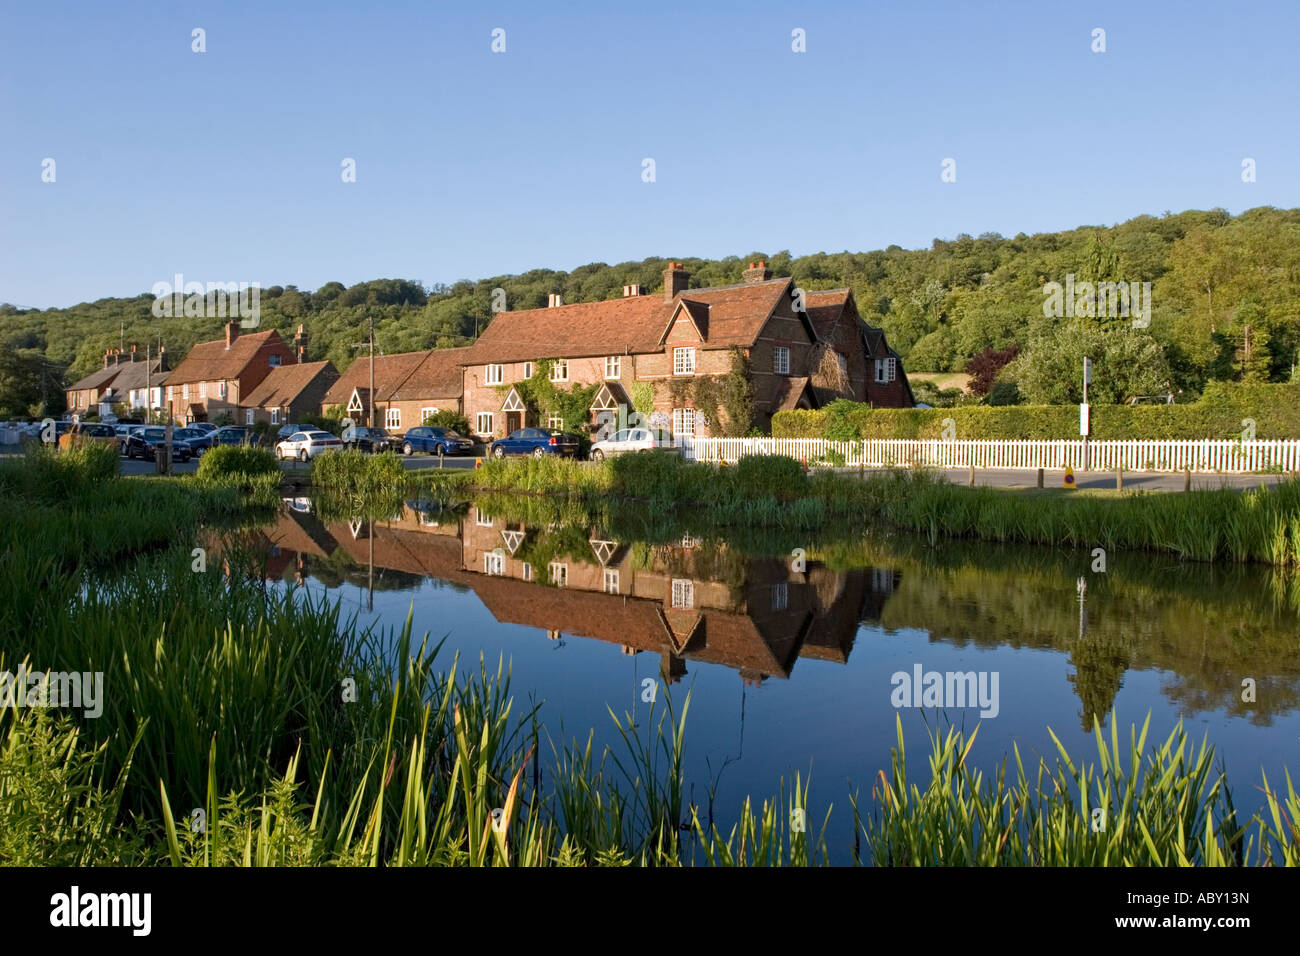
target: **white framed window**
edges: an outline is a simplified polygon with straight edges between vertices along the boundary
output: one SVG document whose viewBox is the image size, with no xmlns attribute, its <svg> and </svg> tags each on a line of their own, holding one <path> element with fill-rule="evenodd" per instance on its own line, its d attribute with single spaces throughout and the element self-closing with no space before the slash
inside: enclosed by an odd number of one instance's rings
<svg viewBox="0 0 1300 956">
<path fill-rule="evenodd" d="M 553 382 L 561 382 L 568 381 L 568 362 L 564 359 L 557 359 L 551 364 L 549 379 Z"/>
<path fill-rule="evenodd" d="M 494 431 L 493 413 L 489 412 L 481 412 L 477 413 L 476 430 L 479 435 L 492 435 Z"/>
<path fill-rule="evenodd" d="M 620 378 L 621 372 L 621 356 L 608 356 L 605 360 L 605 379 L 616 379 Z"/>
<path fill-rule="evenodd" d="M 494 522 L 493 517 L 480 509 L 476 509 L 476 525 L 482 527 L 492 527 Z"/>
<path fill-rule="evenodd" d="M 872 572 L 872 590 L 877 593 L 888 592 L 892 592 L 893 588 L 893 571 L 889 569 L 874 568 Z"/>
<path fill-rule="evenodd" d="M 695 374 L 695 349 L 691 347 L 678 347 L 673 349 L 673 375 Z"/>
<path fill-rule="evenodd" d="M 564 425 L 564 421 L 562 417 L 552 415 L 548 419 L 548 428 L 555 430 L 563 430 Z"/>
<path fill-rule="evenodd" d="M 273 425 L 280 425 L 280 408 L 272 408 L 270 412 L 270 423 Z"/>
<path fill-rule="evenodd" d="M 500 364 L 490 364 L 485 367 L 485 384 L 490 385 L 502 384 L 503 380 L 503 366 Z"/>
<path fill-rule="evenodd" d="M 690 609 L 694 608 L 693 583 L 690 579 L 672 579 L 672 608 L 677 609 Z"/>
<path fill-rule="evenodd" d="M 227 383 L 225 380 L 218 382 L 218 395 L 220 399 L 225 400 L 227 397 Z"/>
<path fill-rule="evenodd" d="M 877 383 L 884 384 L 894 381 L 896 377 L 896 359 L 892 357 L 875 360 L 875 380 Z"/>
<path fill-rule="evenodd" d="M 488 552 L 484 554 L 484 573 L 490 576 L 502 576 L 505 572 L 505 556 L 494 552 Z"/>
<path fill-rule="evenodd" d="M 182 387 L 182 398 L 185 402 L 189 400 L 189 392 L 190 394 L 189 384 L 185 383 Z"/>
<path fill-rule="evenodd" d="M 615 594 L 619 593 L 620 577 L 618 569 L 604 569 L 604 592 L 611 594 Z"/>
<path fill-rule="evenodd" d="M 273 353 L 268 356 L 268 366 L 271 368 L 276 368 L 281 366 L 282 360 L 281 354 Z"/>
<path fill-rule="evenodd" d="M 788 375 L 790 371 L 790 351 L 788 347 L 782 346 L 776 346 L 773 352 L 773 369 L 776 374 Z"/>
<path fill-rule="evenodd" d="M 567 564 L 560 562 L 551 562 L 548 567 L 550 579 L 553 584 L 558 587 L 567 587 Z"/>
<path fill-rule="evenodd" d="M 247 409 L 245 413 L 245 424 L 250 426 L 254 424 L 254 414 L 255 414 L 253 409 Z"/>
<path fill-rule="evenodd" d="M 526 582 L 531 582 L 533 578 L 533 571 L 531 563 L 523 562 L 521 566 L 522 570 L 522 580 Z"/>
<path fill-rule="evenodd" d="M 695 435 L 695 410 L 691 408 L 674 408 L 672 417 L 673 434 L 691 436 Z"/>
<path fill-rule="evenodd" d="M 386 427 L 391 428 L 401 428 L 401 412 L 400 408 L 390 407 L 386 410 L 385 417 Z"/>
<path fill-rule="evenodd" d="M 199 382 L 199 395 L 200 399 L 207 399 L 207 382 Z"/>
<path fill-rule="evenodd" d="M 788 593 L 787 582 L 782 581 L 773 584 L 771 587 L 771 610 L 776 611 L 781 611 L 786 610 L 788 601 Z"/>
<path fill-rule="evenodd" d="M 439 411 L 439 407 L 422 407 L 420 411 L 420 419 L 421 425 L 429 417 L 438 413 Z"/>
<path fill-rule="evenodd" d="M 523 368 L 522 379 L 531 379 L 535 371 L 533 362 L 523 362 Z"/>
</svg>

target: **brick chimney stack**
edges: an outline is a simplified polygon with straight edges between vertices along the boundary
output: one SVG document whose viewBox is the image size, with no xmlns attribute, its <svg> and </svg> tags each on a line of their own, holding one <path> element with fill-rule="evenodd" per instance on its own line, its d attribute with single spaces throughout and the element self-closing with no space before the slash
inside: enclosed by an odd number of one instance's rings
<svg viewBox="0 0 1300 956">
<path fill-rule="evenodd" d="M 131 345 L 130 360 L 133 363 L 139 360 L 139 356 L 137 352 L 137 345 Z"/>
<path fill-rule="evenodd" d="M 114 354 L 112 349 L 106 349 L 104 355 L 104 368 L 109 368 L 113 366 L 114 362 Z"/>
<path fill-rule="evenodd" d="M 687 289 L 690 274 L 685 271 L 684 266 L 680 263 L 672 262 L 664 272 L 664 297 L 666 302 L 672 302 L 676 296 Z"/>
<path fill-rule="evenodd" d="M 226 350 L 230 349 L 239 335 L 239 325 L 237 321 L 232 321 L 226 325 Z"/>
<path fill-rule="evenodd" d="M 749 263 L 748 267 L 743 273 L 743 281 L 747 284 L 756 283 L 766 281 L 771 278 L 771 271 L 767 268 L 765 260 Z"/>
<path fill-rule="evenodd" d="M 307 354 L 308 338 L 304 325 L 300 324 L 297 329 L 294 339 L 297 361 L 300 364 L 305 363 Z"/>
</svg>

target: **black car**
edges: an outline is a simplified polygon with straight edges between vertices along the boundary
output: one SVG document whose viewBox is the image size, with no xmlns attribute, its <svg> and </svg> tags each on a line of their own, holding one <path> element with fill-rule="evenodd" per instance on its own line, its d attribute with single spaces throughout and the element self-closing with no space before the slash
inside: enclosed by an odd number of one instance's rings
<svg viewBox="0 0 1300 956">
<path fill-rule="evenodd" d="M 250 427 L 240 426 L 224 426 L 209 435 L 213 447 L 220 445 L 237 445 L 259 446 L 261 440 L 259 434 Z"/>
<path fill-rule="evenodd" d="M 144 426 L 136 429 L 128 437 L 126 443 L 126 457 L 133 459 L 138 457 L 151 461 L 156 459 L 157 449 L 166 445 L 166 428 L 161 426 Z M 173 461 L 187 462 L 193 454 L 188 442 L 176 438 L 174 429 L 172 448 Z"/>
<path fill-rule="evenodd" d="M 205 432 L 200 429 L 192 427 L 186 427 L 174 430 L 174 438 L 180 439 L 188 444 L 193 455 L 200 458 L 212 445 L 212 438 L 213 432 Z"/>
<path fill-rule="evenodd" d="M 365 452 L 380 452 L 397 447 L 399 441 L 387 433 L 383 428 L 360 425 L 353 425 L 343 429 L 342 438 L 345 449 L 358 449 Z"/>
</svg>

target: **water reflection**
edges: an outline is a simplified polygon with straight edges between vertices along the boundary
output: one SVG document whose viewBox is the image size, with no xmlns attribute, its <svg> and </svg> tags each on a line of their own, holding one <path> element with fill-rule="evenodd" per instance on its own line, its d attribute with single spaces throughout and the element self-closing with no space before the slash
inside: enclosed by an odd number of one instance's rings
<svg viewBox="0 0 1300 956">
<path fill-rule="evenodd" d="M 957 543 L 935 550 L 911 539 L 888 537 L 799 544 L 807 556 L 795 561 L 786 541 L 759 552 L 724 540 L 628 541 L 599 528 L 511 522 L 471 505 L 462 511 L 443 510 L 431 501 L 410 501 L 386 519 L 324 519 L 299 498 L 261 532 L 265 577 L 299 585 L 312 578 L 334 588 L 346 581 L 365 589 L 372 607 L 375 591 L 410 590 L 432 579 L 473 595 L 497 622 L 526 626 L 560 645 L 568 637 L 616 645 L 625 655 L 655 654 L 663 680 L 678 683 L 698 664 L 732 669 L 748 687 L 791 678 L 802 659 L 846 665 L 856 643 L 911 630 L 956 648 L 1053 650 L 1067 658 L 1081 729 L 1105 718 L 1131 671 L 1162 671 L 1161 693 L 1186 714 L 1218 710 L 1262 726 L 1295 709 L 1300 695 L 1300 589 L 1294 577 L 1260 569 L 1204 567 L 1147 556 L 1112 556 L 1107 574 L 1090 574 L 1087 554 Z M 1255 682 L 1254 700 L 1242 699 L 1246 679 Z"/>
</svg>

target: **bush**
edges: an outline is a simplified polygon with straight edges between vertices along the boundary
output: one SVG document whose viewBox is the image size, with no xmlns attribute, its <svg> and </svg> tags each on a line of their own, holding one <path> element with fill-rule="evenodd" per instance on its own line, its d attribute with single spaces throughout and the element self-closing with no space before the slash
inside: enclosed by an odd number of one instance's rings
<svg viewBox="0 0 1300 956">
<path fill-rule="evenodd" d="M 355 450 L 325 453 L 312 460 L 312 484 L 335 493 L 366 496 L 406 488 L 407 475 L 401 460 L 394 452 L 388 451 L 378 454 L 368 454 Z"/>
<path fill-rule="evenodd" d="M 992 386 L 987 396 L 987 405 L 992 406 L 1001 406 L 1016 405 L 1020 403 L 1021 397 L 1018 386 L 1014 381 L 999 381 Z"/>
<path fill-rule="evenodd" d="M 58 450 L 44 444 L 34 445 L 20 458 L 9 460 L 0 465 L 0 495 L 9 498 L 28 496 L 40 501 L 63 500 L 77 500 L 94 494 L 98 487 L 118 476 L 120 458 L 112 447 L 100 443 L 84 442 L 66 450 Z"/>
<path fill-rule="evenodd" d="M 247 446 L 236 446 L 230 445 L 211 448 L 200 459 L 197 474 L 200 479 L 224 479 L 236 477 L 248 477 L 260 475 L 278 475 L 280 470 L 273 453 L 269 449 Z"/>
<path fill-rule="evenodd" d="M 802 497 L 808 493 L 809 480 L 800 462 L 783 455 L 746 455 L 732 468 L 728 469 L 727 475 L 733 489 L 746 497 L 754 499 L 769 498 L 780 500 L 789 500 Z"/>
<path fill-rule="evenodd" d="M 934 409 L 873 409 L 864 403 L 835 403 L 822 409 L 783 411 L 772 416 L 773 437 L 798 438 L 831 438 L 855 428 L 861 439 L 941 439 L 944 419 L 952 418 L 958 439 L 1078 439 L 1078 407 L 1074 405 L 992 405 Z M 1096 440 L 1240 438 L 1246 418 L 1254 422 L 1258 439 L 1300 438 L 1300 384 L 1260 384 L 1215 382 L 1207 386 L 1199 402 L 1182 405 L 1093 405 L 1091 411 L 1091 437 Z"/>
<path fill-rule="evenodd" d="M 465 438 L 471 435 L 470 426 L 467 418 L 449 409 L 444 409 L 425 417 L 422 424 L 426 426 L 439 427 L 454 431 Z"/>
</svg>

